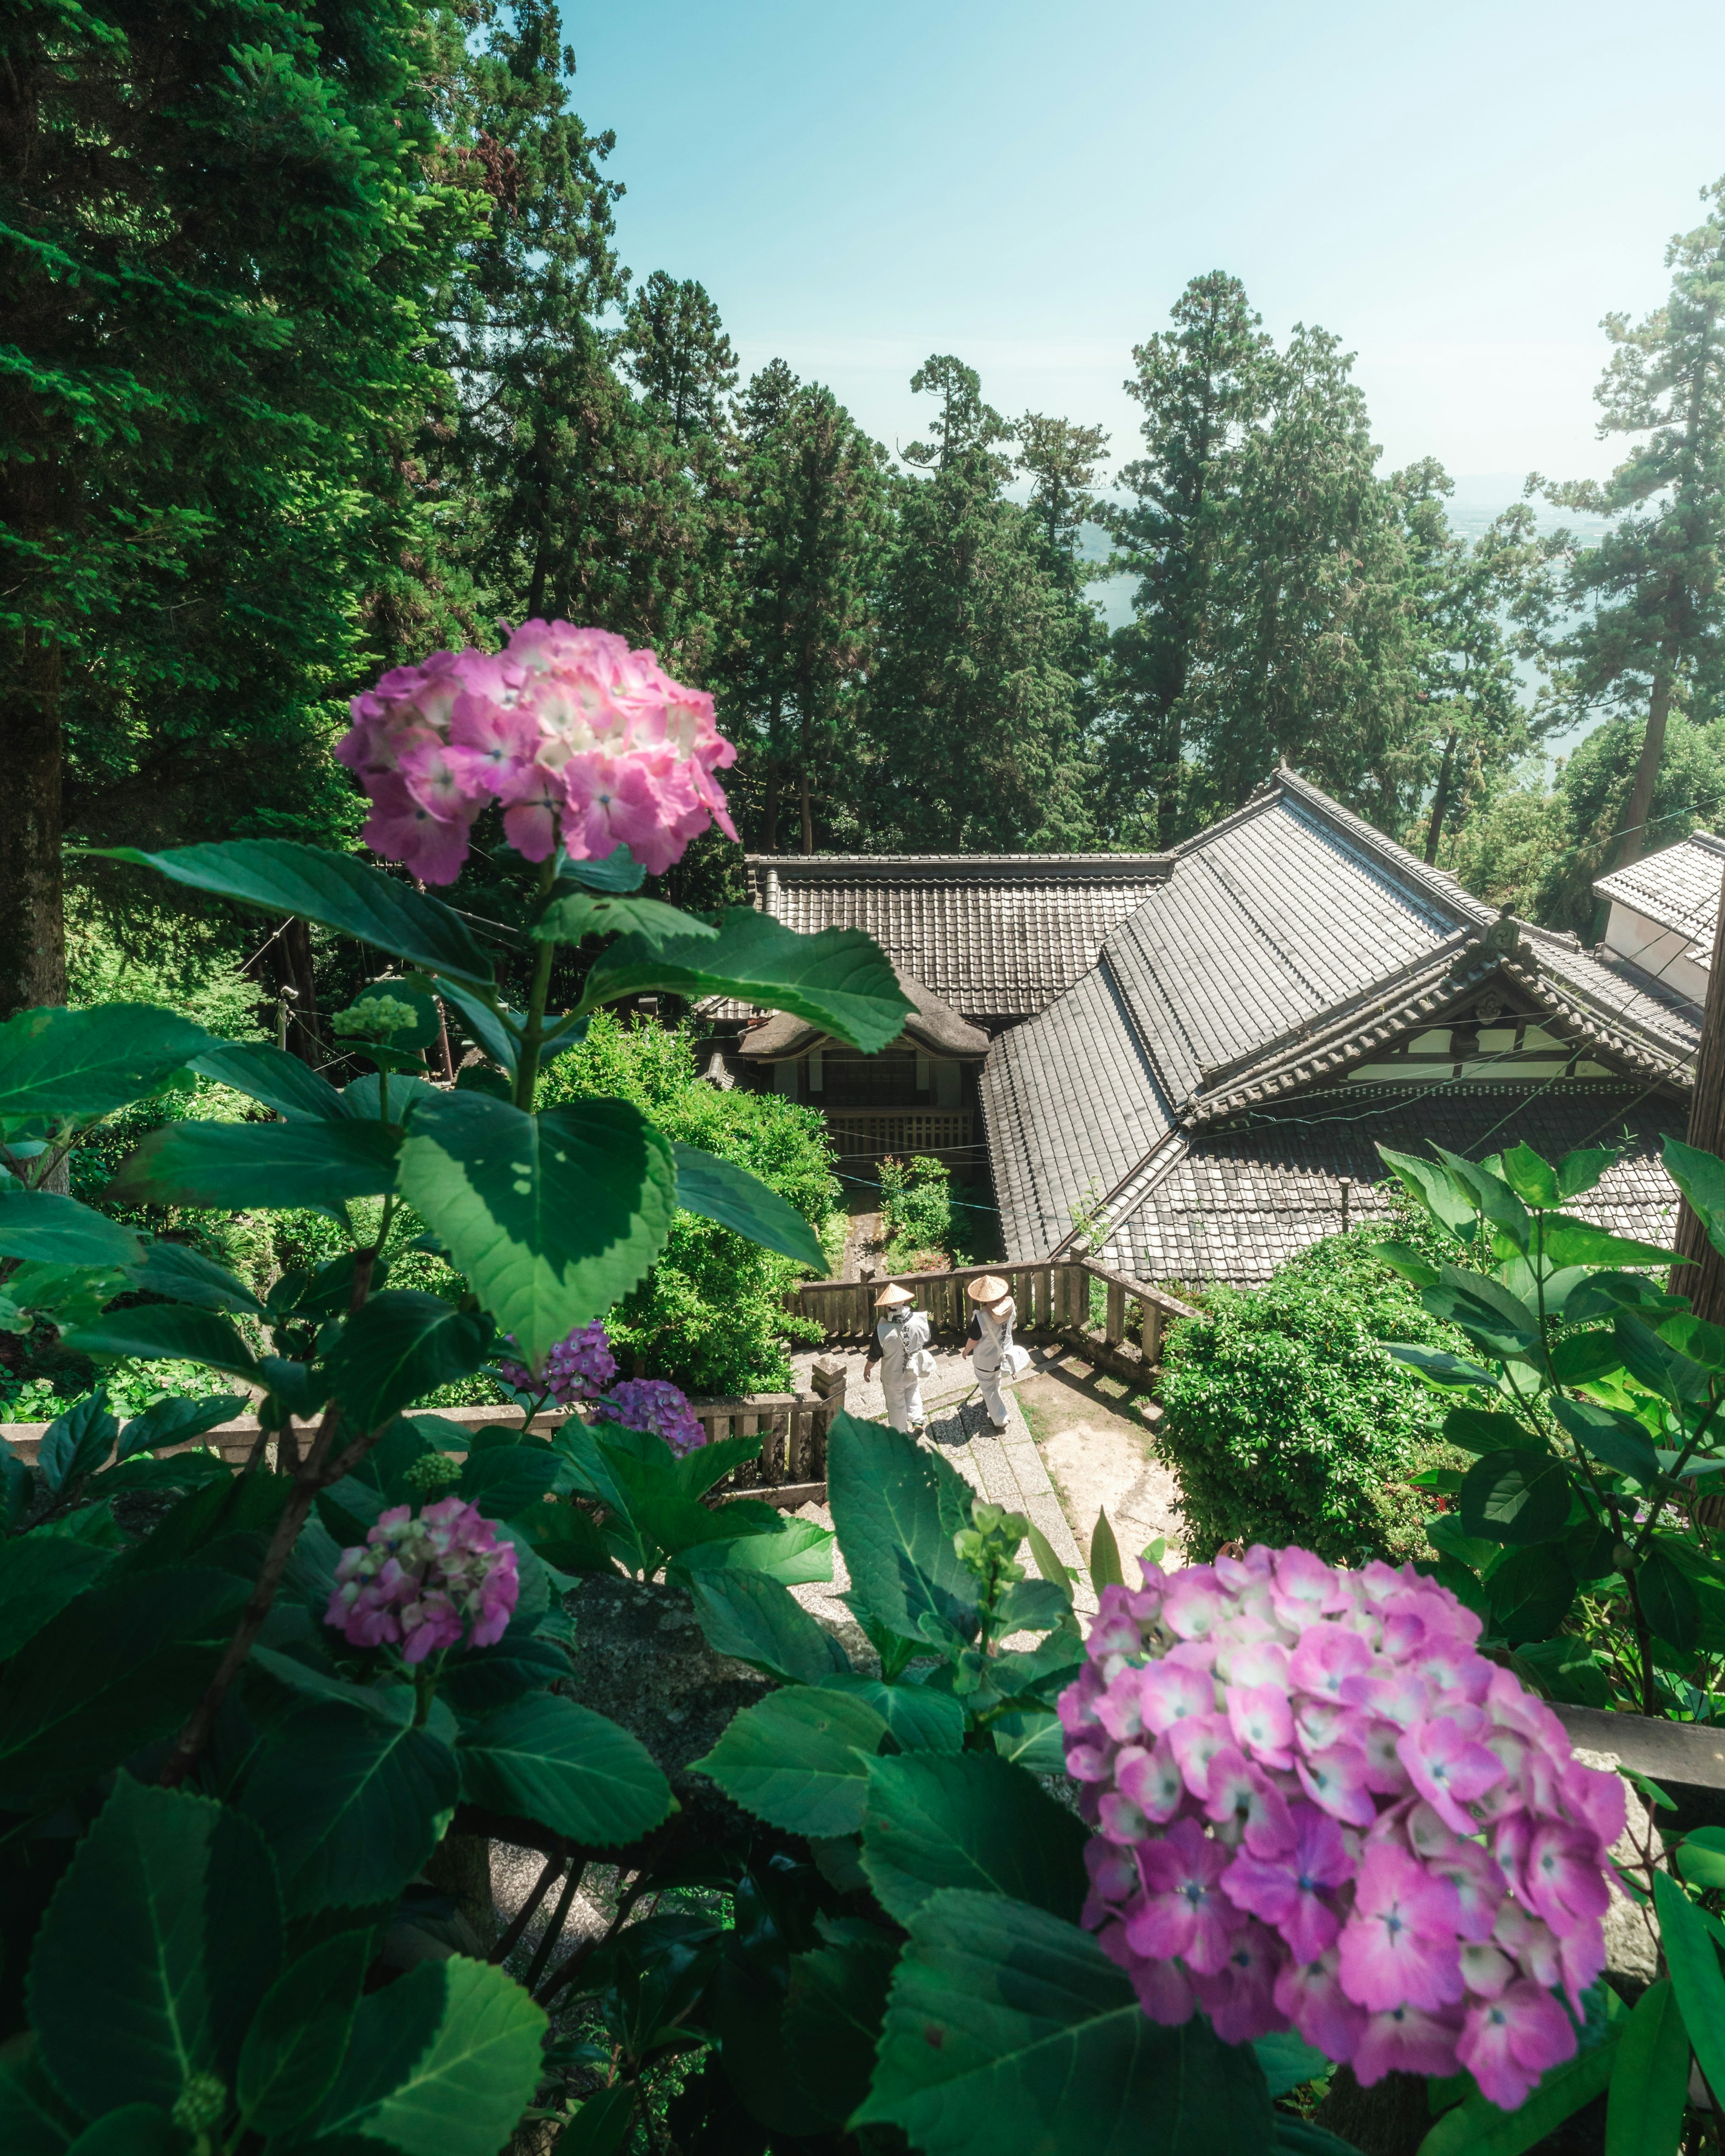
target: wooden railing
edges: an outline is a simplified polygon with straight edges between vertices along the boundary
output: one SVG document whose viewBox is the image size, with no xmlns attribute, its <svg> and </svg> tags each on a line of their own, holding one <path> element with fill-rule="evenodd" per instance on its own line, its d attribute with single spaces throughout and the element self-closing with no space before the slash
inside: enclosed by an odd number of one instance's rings
<svg viewBox="0 0 1725 2156">
<path fill-rule="evenodd" d="M 815 1365 L 813 1391 L 689 1401 L 710 1442 L 733 1436 L 759 1436 L 760 1457 L 724 1479 L 714 1492 L 719 1498 L 748 1496 L 792 1508 L 824 1495 L 827 1438 L 832 1419 L 844 1407 L 847 1373 L 837 1362 Z M 244 1465 L 261 1434 L 256 1417 L 247 1415 L 217 1425 L 193 1444 L 197 1449 L 213 1449 L 232 1465 Z M 521 1410 L 501 1405 L 442 1408 L 424 1410 L 470 1431 L 519 1424 Z M 33 1466 L 46 1422 L 0 1423 L 0 1434 L 18 1456 Z M 534 1418 L 531 1433 L 548 1435 L 567 1419 L 562 1410 L 553 1410 Z M 169 1445 L 163 1452 L 188 1449 Z"/>
<path fill-rule="evenodd" d="M 872 1332 L 876 1322 L 875 1299 L 889 1281 L 896 1281 L 912 1291 L 916 1306 L 929 1312 L 936 1335 L 963 1332 L 972 1308 L 965 1292 L 968 1282 L 990 1273 L 1005 1280 L 1017 1306 L 1019 1332 L 1044 1332 L 1066 1338 L 1137 1374 L 1159 1368 L 1163 1334 L 1168 1322 L 1195 1315 L 1189 1306 L 1159 1288 L 1085 1258 L 1024 1265 L 998 1264 L 935 1272 L 881 1276 L 864 1281 L 808 1281 L 792 1292 L 793 1311 L 819 1323 L 829 1342 L 861 1342 Z M 1101 1285 L 1103 1312 L 1100 1324 L 1091 1317 L 1092 1281 Z"/>
<path fill-rule="evenodd" d="M 854 1168 L 859 1162 L 878 1162 L 888 1157 L 942 1156 L 948 1152 L 968 1154 L 972 1143 L 972 1118 L 968 1111 L 906 1107 L 873 1109 L 824 1106 L 823 1111 L 836 1155 Z"/>
</svg>

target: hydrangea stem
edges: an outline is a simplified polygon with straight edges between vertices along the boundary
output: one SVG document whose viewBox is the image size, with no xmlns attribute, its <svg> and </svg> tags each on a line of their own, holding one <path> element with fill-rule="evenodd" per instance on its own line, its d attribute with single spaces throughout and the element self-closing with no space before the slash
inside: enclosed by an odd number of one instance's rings
<svg viewBox="0 0 1725 2156">
<path fill-rule="evenodd" d="M 551 942 L 537 942 L 525 1029 L 520 1050 L 515 1092 L 515 1106 L 531 1113 L 533 1107 L 542 1046 L 545 1037 L 544 1018 L 557 944 Z M 542 866 L 536 895 L 536 915 L 542 911 L 555 883 L 556 856 L 553 853 Z"/>
</svg>

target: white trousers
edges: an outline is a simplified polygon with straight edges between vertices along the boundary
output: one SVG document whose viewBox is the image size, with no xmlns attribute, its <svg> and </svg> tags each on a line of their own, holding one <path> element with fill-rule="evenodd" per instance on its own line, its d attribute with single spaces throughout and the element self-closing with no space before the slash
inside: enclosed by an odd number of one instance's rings
<svg viewBox="0 0 1725 2156">
<path fill-rule="evenodd" d="M 906 1433 L 925 1420 L 920 1378 L 908 1371 L 895 1375 L 882 1370 L 882 1383 L 887 1407 L 887 1419 L 891 1428 Z"/>
<path fill-rule="evenodd" d="M 1001 1383 L 1001 1365 L 986 1368 L 975 1363 L 975 1373 L 979 1386 L 982 1401 L 993 1423 L 998 1427 L 1008 1421 L 1008 1411 Z"/>
</svg>

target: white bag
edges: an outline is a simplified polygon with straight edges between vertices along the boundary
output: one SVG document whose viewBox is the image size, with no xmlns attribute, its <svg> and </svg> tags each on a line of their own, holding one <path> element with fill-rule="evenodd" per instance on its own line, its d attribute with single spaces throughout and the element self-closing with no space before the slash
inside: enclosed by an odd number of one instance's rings
<svg viewBox="0 0 1725 2156">
<path fill-rule="evenodd" d="M 932 1353 L 927 1348 L 918 1350 L 906 1359 L 906 1368 L 909 1374 L 920 1382 L 932 1378 L 936 1374 L 937 1364 Z"/>
<path fill-rule="evenodd" d="M 1015 1343 L 1005 1348 L 999 1377 L 1002 1383 L 1012 1383 L 1030 1368 L 1032 1360 L 1029 1352 Z"/>
</svg>

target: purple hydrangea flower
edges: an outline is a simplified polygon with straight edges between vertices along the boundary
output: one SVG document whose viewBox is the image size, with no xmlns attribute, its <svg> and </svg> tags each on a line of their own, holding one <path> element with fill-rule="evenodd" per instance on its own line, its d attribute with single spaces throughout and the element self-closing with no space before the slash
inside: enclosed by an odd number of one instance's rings
<svg viewBox="0 0 1725 2156">
<path fill-rule="evenodd" d="M 492 1645 L 503 1635 L 520 1595 L 516 1553 L 512 1543 L 498 1541 L 495 1523 L 483 1518 L 476 1507 L 453 1496 L 425 1507 L 416 1518 L 408 1505 L 386 1511 L 367 1533 L 367 1543 L 342 1551 L 325 1619 L 357 1646 L 398 1645 L 410 1666 L 463 1640 L 475 1647 Z"/>
<path fill-rule="evenodd" d="M 521 1363 L 511 1358 L 501 1361 L 497 1370 L 505 1381 L 519 1392 L 537 1395 L 547 1394 L 564 1407 L 598 1396 L 616 1376 L 616 1366 L 604 1324 L 598 1321 L 575 1329 L 548 1351 L 542 1376 L 537 1378 Z"/>
<path fill-rule="evenodd" d="M 598 1414 L 617 1422 L 625 1428 L 659 1435 L 680 1458 L 706 1443 L 706 1428 L 693 1414 L 685 1395 L 674 1384 L 660 1379 L 629 1379 L 618 1383 L 596 1404 Z"/>
</svg>

